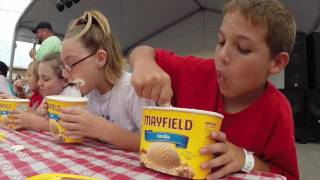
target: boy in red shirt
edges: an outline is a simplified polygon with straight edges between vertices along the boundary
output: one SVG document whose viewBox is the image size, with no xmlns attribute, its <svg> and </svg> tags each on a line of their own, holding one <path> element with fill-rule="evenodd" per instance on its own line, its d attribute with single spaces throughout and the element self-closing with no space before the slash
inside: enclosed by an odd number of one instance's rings
<svg viewBox="0 0 320 180">
<path fill-rule="evenodd" d="M 159 49 L 155 50 L 148 46 L 137 47 L 130 55 L 129 59 L 133 67 L 133 73 L 132 82 L 138 95 L 151 99 L 161 104 L 168 102 L 177 107 L 192 108 L 219 112 L 224 115 L 221 132 L 212 132 L 211 136 L 217 142 L 201 149 L 201 154 L 216 154 L 215 158 L 202 164 L 201 168 L 215 168 L 207 179 L 217 179 L 232 173 L 239 172 L 262 171 L 275 173 L 283 175 L 290 179 L 299 179 L 299 175 L 294 135 L 294 128 L 291 108 L 286 98 L 267 80 L 270 75 L 281 72 L 289 62 L 289 55 L 294 43 L 296 27 L 294 18 L 279 0 L 231 0 L 224 9 L 224 17 L 218 33 L 219 41 L 216 47 L 215 60 L 206 60 L 190 56 L 186 57 L 178 56 L 171 52 Z"/>
</svg>

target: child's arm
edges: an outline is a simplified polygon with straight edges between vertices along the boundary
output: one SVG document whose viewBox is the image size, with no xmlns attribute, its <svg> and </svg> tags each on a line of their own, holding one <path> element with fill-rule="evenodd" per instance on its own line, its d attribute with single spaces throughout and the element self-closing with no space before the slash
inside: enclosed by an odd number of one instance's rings
<svg viewBox="0 0 320 180">
<path fill-rule="evenodd" d="M 4 93 L 0 93 L 0 99 L 6 99 L 13 98 L 17 98 L 13 96 L 8 95 L 10 94 Z"/>
<path fill-rule="evenodd" d="M 211 173 L 206 179 L 218 179 L 230 174 L 238 172 L 242 169 L 245 163 L 245 154 L 242 148 L 231 143 L 227 141 L 226 135 L 221 132 L 212 132 L 211 137 L 217 142 L 208 146 L 200 150 L 200 154 L 213 154 L 216 156 L 211 160 L 202 164 L 201 168 L 205 169 L 210 168 L 219 168 Z M 255 156 L 254 157 L 254 166 L 252 171 L 257 171 L 270 172 L 270 165 L 262 160 Z"/>
<path fill-rule="evenodd" d="M 44 118 L 36 115 L 35 113 L 29 112 L 24 112 L 16 110 L 17 111 L 13 111 L 8 117 L 13 118 L 12 123 L 16 125 L 15 130 L 24 129 L 30 129 L 39 131 L 43 130 L 45 131 L 49 131 L 49 125 L 48 121 Z"/>
<path fill-rule="evenodd" d="M 107 122 L 102 124 L 102 125 L 98 131 L 100 135 L 97 138 L 105 142 L 107 142 L 116 146 L 122 149 L 128 150 L 130 151 L 134 151 L 138 152 L 139 151 L 140 143 L 140 137 L 138 133 L 133 133 L 123 128 L 119 127 L 114 124 L 109 122 L 110 121 L 103 120 Z"/>
<path fill-rule="evenodd" d="M 169 75 L 158 66 L 155 59 L 155 51 L 152 47 L 146 46 L 139 46 L 132 51 L 129 56 L 129 61 L 133 69 L 131 82 L 134 87 L 137 94 L 141 97 L 147 98 L 152 100 L 160 104 L 164 104 L 170 102 L 172 95 L 173 95 L 171 85 L 171 81 Z"/>
<path fill-rule="evenodd" d="M 26 98 L 27 95 L 24 93 L 23 86 L 23 80 L 19 79 L 18 81 L 17 79 L 14 83 L 14 89 L 16 93 L 19 98 Z"/>
<path fill-rule="evenodd" d="M 140 139 L 138 134 L 136 134 L 117 126 L 106 120 L 93 114 L 86 110 L 79 108 L 72 108 L 62 109 L 61 120 L 60 124 L 67 129 L 66 135 L 71 136 L 84 136 L 101 140 L 109 143 L 123 149 L 131 151 L 138 151 L 139 149 Z"/>
</svg>

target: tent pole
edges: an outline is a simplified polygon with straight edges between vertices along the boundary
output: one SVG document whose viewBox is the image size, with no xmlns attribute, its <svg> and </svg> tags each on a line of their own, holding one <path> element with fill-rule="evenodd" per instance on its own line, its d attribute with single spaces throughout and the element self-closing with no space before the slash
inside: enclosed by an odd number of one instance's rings
<svg viewBox="0 0 320 180">
<path fill-rule="evenodd" d="M 18 21 L 15 26 L 12 40 L 11 45 L 10 63 L 9 70 L 9 79 L 11 83 L 12 81 L 12 77 L 13 65 L 15 52 L 16 46 L 16 40 L 17 30 L 16 30 L 18 25 Z"/>
<path fill-rule="evenodd" d="M 320 23 L 320 10 L 316 17 L 314 21 L 310 30 L 309 29 L 309 33 L 312 33 L 313 32 L 319 27 Z"/>
<path fill-rule="evenodd" d="M 35 0 L 31 0 L 27 7 L 21 14 L 15 25 L 14 30 L 11 46 L 10 62 L 9 71 L 9 79 L 12 83 L 13 82 L 12 77 L 13 70 L 14 58 L 16 46 L 17 29 L 18 25 L 22 18 L 22 16 L 26 11 L 26 10 L 30 8 L 30 7 L 33 2 L 33 1 L 37 1 Z"/>
<path fill-rule="evenodd" d="M 205 8 L 205 10 L 211 12 L 219 14 L 222 14 L 222 10 L 211 8 Z"/>
<path fill-rule="evenodd" d="M 198 0 L 193 0 L 195 4 L 198 4 L 196 5 L 200 8 L 204 8 Z"/>
</svg>

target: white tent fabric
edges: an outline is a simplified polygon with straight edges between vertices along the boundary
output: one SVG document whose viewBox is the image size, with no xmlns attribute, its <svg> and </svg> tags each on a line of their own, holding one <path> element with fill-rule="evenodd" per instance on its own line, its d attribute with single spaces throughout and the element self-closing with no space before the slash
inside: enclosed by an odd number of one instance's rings
<svg viewBox="0 0 320 180">
<path fill-rule="evenodd" d="M 122 46 L 124 53 L 126 53 L 133 47 L 140 44 L 148 44 L 155 47 L 168 48 L 174 50 L 179 54 L 197 54 L 205 52 L 210 56 L 216 43 L 216 35 L 222 16 L 222 12 L 223 4 L 228 0 L 83 0 L 69 8 L 65 8 L 63 12 L 59 12 L 56 7 L 57 0 L 33 0 L 23 13 L 17 23 L 13 40 L 10 66 L 13 67 L 14 53 L 14 41 L 32 42 L 33 35 L 31 31 L 40 21 L 49 21 L 52 25 L 55 32 L 62 38 L 70 21 L 71 20 L 81 15 L 85 10 L 96 9 L 102 12 L 109 20 L 113 32 L 119 40 Z M 320 17 L 320 0 L 314 0 L 303 1 L 299 0 L 283 0 L 296 17 L 299 31 L 308 33 L 314 31 L 320 31 L 319 25 Z"/>
</svg>

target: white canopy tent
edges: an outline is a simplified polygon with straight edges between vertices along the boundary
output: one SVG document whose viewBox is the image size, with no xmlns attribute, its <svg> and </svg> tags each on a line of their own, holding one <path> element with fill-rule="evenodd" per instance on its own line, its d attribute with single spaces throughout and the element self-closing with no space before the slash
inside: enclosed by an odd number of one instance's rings
<svg viewBox="0 0 320 180">
<path fill-rule="evenodd" d="M 228 0 L 82 0 L 61 12 L 57 11 L 56 4 L 57 0 L 33 0 L 22 14 L 17 23 L 14 34 L 12 47 L 10 69 L 13 67 L 15 47 L 15 41 L 31 42 L 35 35 L 30 31 L 41 21 L 49 21 L 52 25 L 55 33 L 62 38 L 70 21 L 71 20 L 81 15 L 85 10 L 96 9 L 102 12 L 109 20 L 113 32 L 119 40 L 125 55 L 133 47 L 140 44 L 148 44 L 155 47 L 168 48 L 174 50 L 179 54 L 192 54 L 196 55 L 210 56 L 216 43 L 216 35 L 222 16 L 222 12 L 223 4 Z M 302 1 L 300 0 L 282 0 L 296 16 L 299 31 L 306 32 L 320 31 L 319 23 L 320 21 L 320 0 L 314 0 Z M 203 51 L 208 54 L 203 55 Z"/>
</svg>

